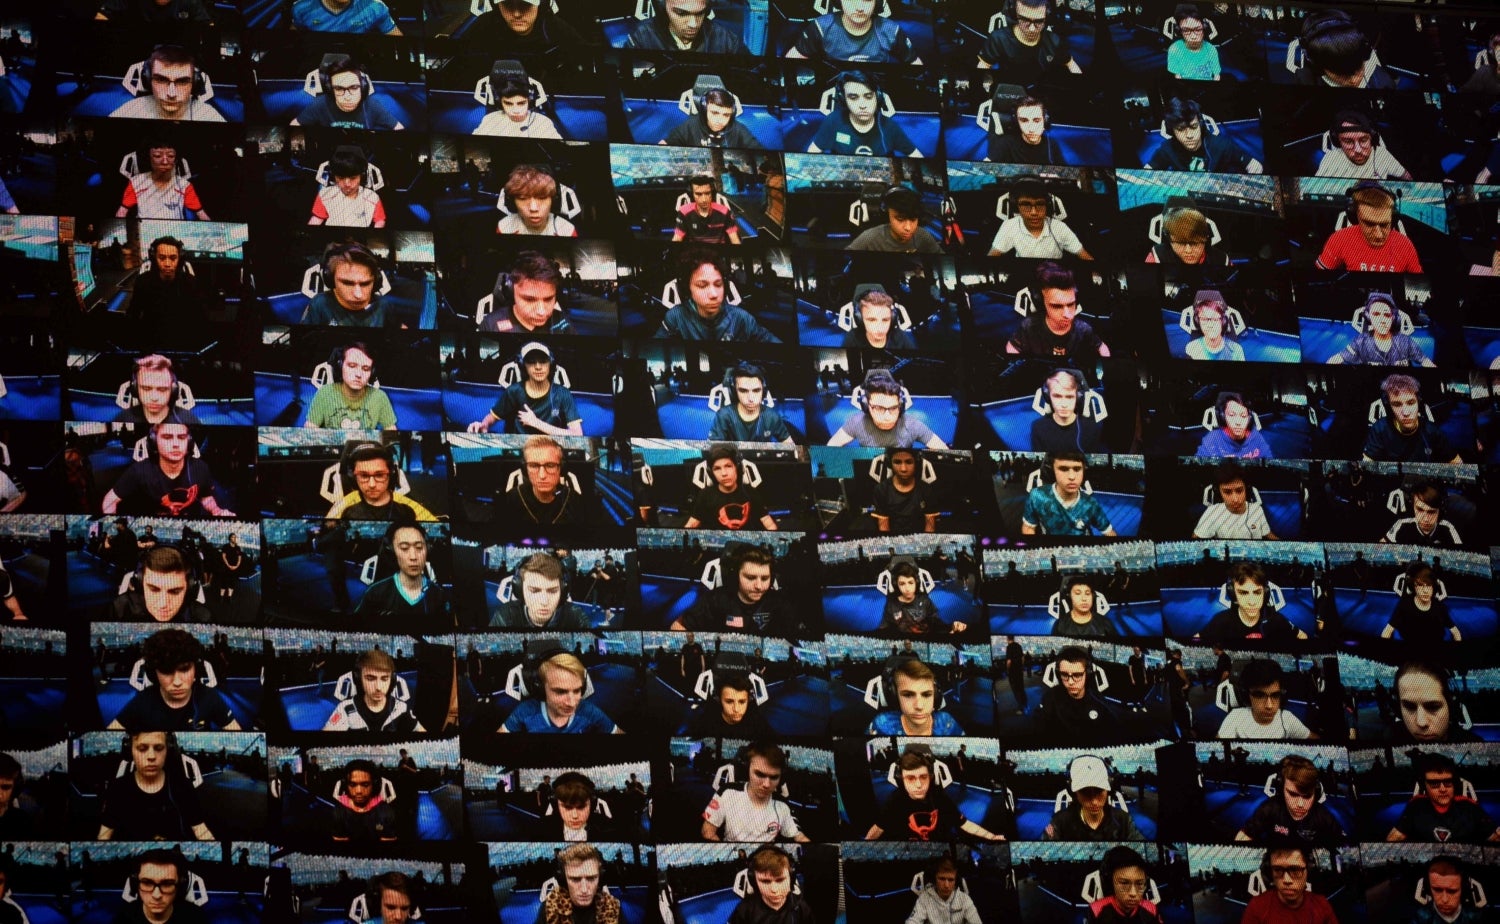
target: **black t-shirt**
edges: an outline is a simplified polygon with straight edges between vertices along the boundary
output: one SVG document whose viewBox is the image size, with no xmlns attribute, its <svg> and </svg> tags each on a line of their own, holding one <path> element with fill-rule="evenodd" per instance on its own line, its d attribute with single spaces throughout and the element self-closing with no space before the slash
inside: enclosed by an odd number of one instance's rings
<svg viewBox="0 0 1500 924">
<path fill-rule="evenodd" d="M 1073 422 L 1066 426 L 1059 426 L 1050 415 L 1033 420 L 1030 432 L 1032 444 L 1029 450 L 1036 452 L 1080 451 L 1087 453 L 1103 452 L 1101 426 L 1095 419 L 1076 416 Z"/>
<path fill-rule="evenodd" d="M 725 722 L 715 700 L 711 700 L 701 706 L 690 718 L 687 724 L 687 734 L 696 737 L 728 737 L 752 740 L 769 740 L 774 736 L 774 732 L 766 718 L 755 705 L 751 705 L 739 724 L 731 725 Z"/>
<path fill-rule="evenodd" d="M 1349 839 L 1332 814 L 1324 805 L 1315 803 L 1302 821 L 1293 819 L 1286 807 L 1284 799 L 1280 795 L 1263 801 L 1241 828 L 1255 844 L 1273 843 L 1290 838 L 1304 843 L 1321 846 L 1337 845 Z"/>
<path fill-rule="evenodd" d="M 1187 172 L 1244 173 L 1251 159 L 1239 146 L 1229 139 L 1208 135 L 1205 130 L 1200 150 L 1190 152 L 1173 138 L 1161 145 L 1148 161 L 1148 165 L 1151 169 Z"/>
<path fill-rule="evenodd" d="M 517 489 L 506 493 L 503 502 L 504 513 L 500 522 L 545 525 L 579 525 L 595 522 L 583 497 L 572 492 L 565 484 L 561 485 L 550 502 L 544 503 L 537 498 L 529 485 L 523 483 Z"/>
<path fill-rule="evenodd" d="M 332 837 L 347 839 L 351 842 L 369 844 L 393 837 L 397 834 L 394 807 L 388 803 L 382 802 L 368 811 L 360 812 L 340 803 L 334 807 Z"/>
<path fill-rule="evenodd" d="M 128 591 L 115 597 L 108 606 L 105 619 L 112 622 L 156 622 L 147 607 L 144 595 L 141 591 Z M 186 600 L 170 623 L 207 623 L 212 621 L 212 613 L 207 607 L 195 600 Z"/>
<path fill-rule="evenodd" d="M 761 530 L 761 521 L 768 512 L 757 493 L 741 483 L 735 490 L 727 493 L 720 491 L 716 485 L 711 485 L 698 493 L 689 509 L 690 517 L 697 519 L 701 528 L 738 530 L 743 529 Z"/>
<path fill-rule="evenodd" d="M 890 532 L 921 532 L 925 530 L 926 516 L 931 511 L 928 486 L 919 479 L 914 482 L 912 490 L 905 492 L 899 491 L 891 480 L 884 480 L 877 484 L 873 492 L 874 512 L 878 515 L 890 518 Z"/>
<path fill-rule="evenodd" d="M 1403 642 L 1419 645 L 1437 645 L 1448 639 L 1448 630 L 1455 626 L 1445 602 L 1434 599 L 1428 611 L 1424 612 L 1418 609 L 1412 597 L 1402 597 L 1388 621 Z"/>
<path fill-rule="evenodd" d="M 202 506 L 203 499 L 212 497 L 214 485 L 212 474 L 207 464 L 200 459 L 185 459 L 181 472 L 175 477 L 167 477 L 156 460 L 149 459 L 134 463 L 126 469 L 114 486 L 113 491 L 119 499 L 118 513 L 128 515 L 162 515 L 207 517 L 208 513 Z"/>
<path fill-rule="evenodd" d="M 355 618 L 360 630 L 387 633 L 435 633 L 452 630 L 454 624 L 445 589 L 436 583 L 424 580 L 424 591 L 422 597 L 414 603 L 408 601 L 397 586 L 400 577 L 393 576 L 383 579 L 370 586 L 355 609 Z"/>
<path fill-rule="evenodd" d="M 1053 334 L 1039 314 L 1033 314 L 1024 320 L 1011 341 L 1021 355 L 1036 357 L 1046 357 L 1076 359 L 1098 359 L 1102 342 L 1089 324 L 1081 319 L 1075 319 L 1068 333 L 1061 335 Z M 1043 309 L 1038 305 L 1039 312 Z"/>
<path fill-rule="evenodd" d="M 1456 797 L 1445 812 L 1439 812 L 1426 796 L 1419 796 L 1409 801 L 1395 823 L 1395 828 L 1410 840 L 1425 842 L 1447 842 L 1473 844 L 1485 842 L 1496 830 L 1496 823 L 1477 803 L 1462 797 Z"/>
<path fill-rule="evenodd" d="M 194 788 L 186 779 L 174 774 L 174 768 L 167 767 L 167 784 L 156 793 L 145 793 L 138 786 L 133 772 L 112 780 L 106 789 L 100 823 L 113 830 L 114 839 L 123 841 L 178 840 L 193 840 L 192 828 L 205 822 Z"/>
<path fill-rule="evenodd" d="M 876 631 L 880 635 L 914 636 L 945 633 L 949 632 L 949 626 L 940 619 L 937 607 L 929 595 L 919 590 L 910 603 L 903 603 L 894 591 L 886 596 L 881 621 Z"/>
<path fill-rule="evenodd" d="M 1025 46 L 1015 36 L 1011 25 L 1006 25 L 990 33 L 980 51 L 978 56 L 997 70 L 1004 82 L 1029 86 L 1036 83 L 1046 74 L 1063 72 L 1072 56 L 1068 50 L 1065 37 L 1051 29 L 1044 29 L 1036 46 Z"/>
<path fill-rule="evenodd" d="M 184 896 L 179 895 L 167 924 L 207 924 L 208 919 L 202 909 L 186 900 Z M 141 902 L 131 902 L 119 911 L 113 920 L 113 924 L 148 924 Z"/>
<path fill-rule="evenodd" d="M 756 604 L 748 604 L 741 600 L 736 591 L 728 587 L 720 587 L 701 597 L 681 618 L 684 628 L 694 631 L 714 631 L 741 630 L 786 637 L 792 635 L 795 629 L 793 615 L 779 592 L 769 589 Z"/>
<path fill-rule="evenodd" d="M 525 610 L 525 606 L 522 600 L 514 599 L 501 605 L 490 621 L 490 628 L 514 629 L 532 631 L 586 631 L 592 628 L 592 623 L 580 608 L 572 603 L 565 602 L 556 608 L 550 620 L 542 626 L 533 625 Z"/>
<path fill-rule="evenodd" d="M 1009 674 L 1019 678 L 1024 672 L 1024 652 L 1019 642 L 1012 641 L 1007 644 L 1004 656 L 1009 663 L 1007 670 Z"/>
<path fill-rule="evenodd" d="M 1281 644 L 1295 641 L 1299 630 L 1278 611 L 1267 606 L 1262 608 L 1260 617 L 1254 626 L 1248 626 L 1241 620 L 1237 605 L 1215 615 L 1199 634 L 1201 640 L 1212 645 L 1234 646 L 1249 641 L 1257 641 L 1270 644 Z"/>
<path fill-rule="evenodd" d="M 990 133 L 988 150 L 989 160 L 996 163 L 1011 163 L 1038 166 L 1061 164 L 1063 160 L 1061 154 L 1052 138 L 1045 134 L 1037 145 L 1028 144 L 1021 139 L 1018 130 L 1012 129 L 1011 133 L 1003 134 Z"/>
<path fill-rule="evenodd" d="M 176 708 L 170 707 L 163 699 L 158 689 L 153 686 L 137 692 L 116 717 L 127 731 L 169 731 L 220 730 L 233 721 L 234 716 L 227 703 L 215 689 L 199 685 L 194 688 L 187 706 Z"/>
<path fill-rule="evenodd" d="M 702 673 L 706 664 L 704 650 L 699 642 L 694 641 L 683 645 L 680 654 L 683 661 L 685 674 L 690 681 L 696 680 L 697 676 Z"/>
<path fill-rule="evenodd" d="M 892 841 L 919 841 L 937 843 L 947 843 L 955 837 L 960 827 L 967 819 L 942 789 L 934 785 L 923 800 L 913 800 L 904 789 L 898 789 L 881 808 L 876 824 L 882 829 L 881 840 Z"/>
</svg>

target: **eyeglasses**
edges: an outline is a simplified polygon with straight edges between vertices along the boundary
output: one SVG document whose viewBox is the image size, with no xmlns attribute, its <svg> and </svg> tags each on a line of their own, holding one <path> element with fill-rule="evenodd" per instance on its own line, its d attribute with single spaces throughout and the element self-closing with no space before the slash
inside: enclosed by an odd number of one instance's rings
<svg viewBox="0 0 1500 924">
<path fill-rule="evenodd" d="M 355 472 L 355 479 L 358 481 L 375 483 L 388 481 L 390 477 L 389 472 Z"/>
<path fill-rule="evenodd" d="M 353 96 L 358 94 L 363 87 L 357 83 L 355 84 L 346 86 L 334 85 L 331 87 L 333 94 L 341 96 Z"/>
<path fill-rule="evenodd" d="M 170 895 L 175 893 L 178 885 L 178 881 L 173 879 L 163 880 L 139 879 L 137 883 L 140 894 L 147 894 L 153 892 L 158 892 L 163 895 Z"/>
<path fill-rule="evenodd" d="M 871 413 L 881 415 L 893 415 L 899 413 L 901 408 L 900 402 L 896 404 L 886 405 L 869 404 L 868 406 Z"/>
<path fill-rule="evenodd" d="M 1299 865 L 1297 866 L 1290 866 L 1274 865 L 1270 867 L 1273 878 L 1278 879 L 1289 877 L 1295 879 L 1299 879 L 1303 877 L 1307 874 L 1307 867 Z"/>
<path fill-rule="evenodd" d="M 543 463 L 537 462 L 525 462 L 526 469 L 531 472 L 544 472 L 548 474 L 555 474 L 559 472 L 561 468 L 561 463 L 553 462 L 547 462 Z"/>
<path fill-rule="evenodd" d="M 1429 788 L 1453 788 L 1455 784 L 1454 777 L 1445 777 L 1441 778 L 1428 778 L 1424 779 L 1425 786 Z"/>
<path fill-rule="evenodd" d="M 1024 16 L 1017 14 L 1017 24 L 1021 29 L 1033 31 L 1039 30 L 1045 27 L 1046 23 L 1046 18 L 1033 18 Z"/>
<path fill-rule="evenodd" d="M 1137 879 L 1133 880 L 1121 879 L 1113 879 L 1114 888 L 1118 891 L 1144 893 L 1148 886 L 1147 880 Z"/>
<path fill-rule="evenodd" d="M 1249 694 L 1252 701 L 1258 700 L 1280 702 L 1283 698 L 1285 694 L 1281 691 L 1277 691 L 1251 690 Z"/>
<path fill-rule="evenodd" d="M 1086 676 L 1086 672 L 1069 672 L 1059 671 L 1058 676 L 1065 681 L 1076 681 L 1083 680 Z"/>
<path fill-rule="evenodd" d="M 1196 34 L 1200 35 L 1204 33 L 1204 27 L 1181 27 L 1179 30 L 1182 35 L 1191 35 Z"/>
</svg>

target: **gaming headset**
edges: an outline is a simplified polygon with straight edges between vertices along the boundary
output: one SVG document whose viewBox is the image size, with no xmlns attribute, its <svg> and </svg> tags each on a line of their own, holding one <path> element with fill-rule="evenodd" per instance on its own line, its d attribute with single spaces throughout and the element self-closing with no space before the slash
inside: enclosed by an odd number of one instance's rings
<svg viewBox="0 0 1500 924">
<path fill-rule="evenodd" d="M 331 265 L 333 260 L 338 259 L 354 262 L 372 269 L 376 273 L 383 273 L 379 258 L 361 242 L 351 240 L 342 242 L 331 242 L 325 247 L 319 263 L 319 270 L 325 291 L 332 291 L 334 286 L 334 275 Z"/>
<path fill-rule="evenodd" d="M 183 571 L 187 576 L 188 581 L 182 606 L 184 611 L 194 603 L 199 602 L 202 585 L 198 570 L 192 566 L 197 557 L 185 554 L 175 543 L 158 543 L 157 548 L 169 548 L 176 551 L 184 566 Z M 144 593 L 144 573 L 146 569 L 146 558 L 152 550 L 147 550 L 139 553 L 135 568 L 126 578 L 128 592 Z"/>
<path fill-rule="evenodd" d="M 1347 189 L 1345 194 L 1346 198 L 1345 218 L 1348 225 L 1358 225 L 1358 212 L 1359 204 L 1354 198 L 1356 193 L 1367 191 L 1379 191 L 1391 200 L 1392 218 L 1393 226 L 1401 219 L 1401 202 L 1402 194 L 1400 190 L 1393 191 L 1377 180 L 1368 179 L 1360 181 Z"/>
<path fill-rule="evenodd" d="M 867 684 L 864 702 L 877 709 L 898 707 L 898 696 L 896 682 L 896 668 L 911 661 L 921 661 L 915 654 L 898 654 L 887 657 L 879 675 Z M 934 712 L 946 709 L 946 699 L 940 683 L 934 680 Z"/>
<path fill-rule="evenodd" d="M 349 910 L 351 918 L 373 921 L 381 917 L 381 896 L 386 887 L 390 873 L 383 873 L 368 880 L 366 888 L 355 900 L 355 905 L 362 899 L 365 907 L 361 909 L 352 906 Z M 410 920 L 417 921 L 422 919 L 422 913 L 416 897 L 417 880 L 407 876 L 404 894 L 410 903 Z M 362 918 L 355 913 L 360 911 L 364 912 Z"/>
<path fill-rule="evenodd" d="M 171 54 L 178 57 L 184 57 L 192 62 L 193 69 L 192 73 L 191 100 L 205 102 L 213 96 L 212 86 L 206 74 L 199 69 L 196 63 L 196 56 L 180 45 L 172 44 L 159 44 L 153 48 L 151 55 L 142 61 L 130 66 L 122 82 L 125 89 L 136 97 L 151 95 L 151 86 L 152 76 L 151 63 L 153 58 L 160 53 Z"/>
<path fill-rule="evenodd" d="M 759 381 L 762 387 L 762 408 L 774 408 L 775 400 L 770 391 L 766 375 L 761 367 L 751 362 L 742 360 L 726 367 L 721 381 L 710 389 L 708 400 L 709 410 L 717 412 L 722 406 L 734 407 L 737 402 L 735 380 L 741 378 L 753 378 Z"/>
<path fill-rule="evenodd" d="M 1317 769 L 1312 761 L 1300 755 L 1287 754 L 1278 763 L 1274 771 L 1267 779 L 1263 791 L 1268 798 L 1279 799 L 1284 793 L 1285 774 L 1291 770 Z M 1316 790 L 1316 803 L 1326 803 L 1327 795 L 1320 776 Z"/>
<path fill-rule="evenodd" d="M 377 449 L 387 461 L 392 481 L 396 480 L 400 465 L 397 446 L 371 441 L 362 441 L 348 446 L 341 456 L 338 471 L 347 492 L 347 486 L 355 484 L 354 464 L 352 457 L 356 452 L 369 448 Z M 396 486 L 392 483 L 392 493 L 396 493 Z"/>
<path fill-rule="evenodd" d="M 801 890 L 798 880 L 800 874 L 798 860 L 792 853 L 772 844 L 766 844 L 747 855 L 743 868 L 737 876 L 737 881 L 740 874 L 744 875 L 746 881 L 745 890 L 742 897 L 759 896 L 759 887 L 754 868 L 755 858 L 769 851 L 774 851 L 786 857 L 789 863 L 788 874 L 791 884 L 790 895 L 799 895 Z M 795 912 L 789 920 L 789 924 L 800 924 Z"/>
<path fill-rule="evenodd" d="M 1357 36 L 1357 50 L 1353 53 L 1363 62 L 1367 62 L 1374 49 L 1368 38 L 1349 13 L 1339 9 L 1327 9 L 1310 13 L 1304 17 L 1298 42 L 1306 63 L 1320 71 L 1324 68 L 1315 59 L 1315 55 L 1308 47 L 1327 41 L 1345 42 L 1352 36 Z"/>
<path fill-rule="evenodd" d="M 902 414 L 911 408 L 913 402 L 909 392 L 888 368 L 876 366 L 866 371 L 861 385 L 857 386 L 850 398 L 850 403 L 866 414 L 870 414 L 868 399 L 869 389 L 878 385 L 884 389 L 894 388 L 898 391 L 900 402 L 900 410 Z"/>
<path fill-rule="evenodd" d="M 354 61 L 350 55 L 343 53 L 329 53 L 324 55 L 315 73 L 315 79 L 319 94 L 327 96 L 331 100 L 333 96 L 331 77 L 336 73 L 351 72 L 358 74 L 362 104 L 374 91 L 372 83 L 362 67 Z"/>
<path fill-rule="evenodd" d="M 573 653 L 554 640 L 542 639 L 523 642 L 524 661 L 508 672 L 504 692 L 517 701 L 528 698 L 545 701 L 545 687 L 542 675 L 542 665 L 554 656 Z M 591 676 L 585 671 L 584 683 L 581 698 L 586 699 L 593 695 L 594 689 Z"/>
<path fill-rule="evenodd" d="M 139 390 L 139 376 L 146 361 L 153 357 L 143 357 L 134 361 L 134 367 L 128 380 L 123 384 L 116 397 L 116 404 L 125 409 L 141 406 Z M 171 380 L 168 404 L 170 408 L 189 407 L 193 403 L 190 395 L 179 381 L 176 370 L 170 359 L 159 354 L 152 354 L 152 356 L 165 360 Z"/>
<path fill-rule="evenodd" d="M 342 383 L 342 368 L 349 350 L 358 350 L 370 358 L 371 364 L 368 387 L 378 388 L 378 365 L 374 353 L 368 345 L 362 341 L 352 341 L 336 347 L 331 351 L 326 362 L 332 371 L 331 382 Z"/>
</svg>

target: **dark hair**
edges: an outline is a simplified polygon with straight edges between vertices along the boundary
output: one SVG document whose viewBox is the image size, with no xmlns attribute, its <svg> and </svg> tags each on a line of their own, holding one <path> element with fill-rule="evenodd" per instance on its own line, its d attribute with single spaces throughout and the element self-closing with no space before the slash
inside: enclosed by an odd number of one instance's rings
<svg viewBox="0 0 1500 924">
<path fill-rule="evenodd" d="M 164 574 L 179 573 L 184 573 L 189 571 L 187 563 L 181 552 L 176 547 L 160 545 L 146 551 L 141 558 L 142 569 Z"/>
<path fill-rule="evenodd" d="M 695 187 L 707 185 L 717 192 L 717 183 L 713 176 L 705 174 L 699 174 L 691 177 L 688 182 L 690 190 Z"/>
<path fill-rule="evenodd" d="M 1171 97 L 1164 106 L 1162 112 L 1164 125 L 1169 132 L 1175 131 L 1191 122 L 1201 120 L 1202 110 L 1198 102 L 1192 98 L 1185 99 L 1177 97 Z"/>
<path fill-rule="evenodd" d="M 379 258 L 361 243 L 351 240 L 340 242 L 332 242 L 324 247 L 323 262 L 331 273 L 336 273 L 338 264 L 353 263 L 368 268 L 374 276 L 379 276 L 381 269 Z M 366 348 L 365 353 L 373 358 L 373 354 Z M 350 346 L 360 346 L 357 342 Z"/>
<path fill-rule="evenodd" d="M 729 371 L 729 380 L 732 386 L 735 380 L 742 378 L 753 378 L 758 379 L 764 389 L 767 384 L 765 372 L 760 366 L 750 362 L 739 361 Z"/>
<path fill-rule="evenodd" d="M 331 53 L 322 60 L 319 70 L 323 77 L 328 80 L 339 73 L 358 73 L 363 79 L 365 75 L 363 67 L 353 59 L 351 55 L 340 53 Z"/>
<path fill-rule="evenodd" d="M 347 464 L 350 470 L 359 463 L 376 460 L 380 460 L 386 463 L 388 473 L 393 473 L 395 468 L 389 453 L 382 445 L 374 443 L 365 443 L 356 447 L 349 455 Z"/>
<path fill-rule="evenodd" d="M 1417 583 L 1424 583 L 1432 586 L 1436 584 L 1434 569 L 1426 563 L 1418 562 L 1409 567 L 1406 573 L 1408 586 L 1414 588 Z"/>
<path fill-rule="evenodd" d="M 1374 134 L 1374 126 L 1370 116 L 1361 110 L 1353 109 L 1344 109 L 1335 114 L 1330 127 L 1330 134 L 1336 143 L 1339 134 L 1351 132 L 1362 132 L 1368 134 Z"/>
<path fill-rule="evenodd" d="M 1345 77 L 1363 71 L 1372 49 L 1367 38 L 1348 13 L 1335 9 L 1311 13 L 1304 18 L 1300 36 L 1300 44 L 1309 67 L 1315 70 Z"/>
<path fill-rule="evenodd" d="M 901 561 L 890 567 L 893 582 L 900 578 L 906 578 L 919 579 L 919 570 L 915 565 L 908 561 Z"/>
<path fill-rule="evenodd" d="M 1139 853 L 1130 847 L 1123 845 L 1117 845 L 1106 852 L 1102 859 L 1100 867 L 1101 878 L 1105 881 L 1101 884 L 1107 889 L 1112 885 L 1113 874 L 1119 870 L 1133 867 L 1137 867 L 1143 870 L 1149 870 L 1147 863 Z"/>
<path fill-rule="evenodd" d="M 410 877 L 399 871 L 388 871 L 376 877 L 371 883 L 371 889 L 378 901 L 380 897 L 380 893 L 387 890 L 399 893 L 410 901 L 414 901 L 413 890 L 414 884 Z"/>
<path fill-rule="evenodd" d="M 1429 752 L 1420 754 L 1416 761 L 1416 768 L 1420 778 L 1431 772 L 1446 772 L 1457 775 L 1457 763 L 1448 755 L 1438 752 Z"/>
<path fill-rule="evenodd" d="M 1071 290 L 1077 288 L 1074 276 L 1071 270 L 1061 264 L 1054 261 L 1041 261 L 1037 266 L 1035 272 L 1035 284 L 1038 291 L 1049 289 Z"/>
<path fill-rule="evenodd" d="M 380 776 L 378 768 L 374 762 L 365 758 L 357 758 L 349 761 L 345 766 L 343 774 L 343 779 L 346 784 L 350 782 L 353 774 L 357 772 L 363 772 L 370 776 L 372 782 Z"/>
<path fill-rule="evenodd" d="M 710 469 L 720 460 L 728 459 L 733 461 L 737 467 L 739 463 L 739 455 L 736 447 L 728 443 L 712 443 L 705 454 L 705 459 Z"/>
<path fill-rule="evenodd" d="M 1088 588 L 1092 594 L 1094 591 L 1093 580 L 1088 574 L 1073 574 L 1067 576 L 1063 582 L 1063 588 L 1066 594 L 1071 594 L 1072 589 L 1078 586 L 1083 586 Z"/>
<path fill-rule="evenodd" d="M 142 852 L 135 859 L 137 874 L 141 867 L 148 864 L 157 865 L 170 865 L 174 867 L 174 876 L 181 881 L 185 872 L 185 858 L 179 848 L 152 847 Z"/>
<path fill-rule="evenodd" d="M 1274 683 L 1281 684 L 1284 674 L 1282 667 L 1276 661 L 1268 659 L 1252 659 L 1246 665 L 1241 674 L 1241 681 L 1246 691 L 1258 687 L 1264 687 Z"/>
<path fill-rule="evenodd" d="M 1222 486 L 1237 481 L 1244 482 L 1248 488 L 1249 483 L 1244 467 L 1237 461 L 1233 459 L 1227 459 L 1216 465 L 1214 473 L 1214 486 Z"/>
<path fill-rule="evenodd" d="M 841 72 L 835 79 L 835 86 L 840 97 L 844 95 L 846 85 L 850 83 L 859 83 L 869 88 L 879 94 L 879 83 L 866 71 L 858 69 L 851 69 Z"/>
<path fill-rule="evenodd" d="M 723 690 L 728 689 L 748 693 L 752 687 L 747 674 L 737 671 L 719 671 L 716 677 L 716 693 L 722 695 Z"/>
<path fill-rule="evenodd" d="M 533 282 L 550 283 L 559 290 L 562 286 L 563 278 L 558 264 L 545 254 L 530 249 L 518 253 L 509 273 L 512 281 L 528 280 Z"/>
<path fill-rule="evenodd" d="M 1087 466 L 1086 454 L 1078 450 L 1058 450 L 1047 453 L 1044 459 L 1043 468 L 1047 471 L 1052 471 L 1057 462 L 1077 462 Z"/>
<path fill-rule="evenodd" d="M 1250 402 L 1239 392 L 1221 392 L 1217 398 L 1215 404 L 1215 410 L 1221 426 L 1223 423 L 1223 419 L 1227 406 L 1231 403 L 1237 403 L 1253 413 Z"/>
<path fill-rule="evenodd" d="M 1238 561 L 1231 566 L 1228 573 L 1228 580 L 1231 585 L 1247 581 L 1251 581 L 1264 588 L 1268 585 L 1267 576 L 1265 570 L 1258 562 L 1250 561 Z"/>
<path fill-rule="evenodd" d="M 727 557 L 727 563 L 730 567 L 730 573 L 737 578 L 741 570 L 745 564 L 756 564 L 768 567 L 774 567 L 774 555 L 766 549 L 758 546 L 744 545 L 730 553 Z"/>
<path fill-rule="evenodd" d="M 1081 663 L 1087 665 L 1092 664 L 1092 659 L 1088 650 L 1081 646 L 1075 645 L 1067 645 L 1060 650 L 1056 658 L 1057 662 L 1067 661 Z"/>
<path fill-rule="evenodd" d="M 866 395 L 872 394 L 882 394 L 901 398 L 902 388 L 901 384 L 889 370 L 884 368 L 875 368 L 866 373 L 863 383 L 863 387 Z"/>
<path fill-rule="evenodd" d="M 778 847 L 769 844 L 759 848 L 750 855 L 749 864 L 752 874 L 759 873 L 772 874 L 791 871 L 791 859 L 785 852 Z"/>
<path fill-rule="evenodd" d="M 329 158 L 329 173 L 335 178 L 364 177 L 368 168 L 368 158 L 362 151 L 351 146 L 339 146 Z"/>
<path fill-rule="evenodd" d="M 757 757 L 763 760 L 774 769 L 784 771 L 788 761 L 786 753 L 780 746 L 773 742 L 760 741 L 754 742 L 747 746 L 744 753 L 747 766 L 749 761 Z"/>
<path fill-rule="evenodd" d="M 1414 674 L 1429 676 L 1438 682 L 1446 705 L 1451 708 L 1453 701 L 1452 693 L 1449 688 L 1449 672 L 1444 668 L 1435 662 L 1422 659 L 1415 659 L 1403 663 L 1394 676 L 1392 683 L 1392 693 L 1396 692 L 1400 682 L 1407 676 Z"/>
<path fill-rule="evenodd" d="M 1277 843 L 1267 848 L 1263 858 L 1263 866 L 1269 867 L 1272 862 L 1272 856 L 1280 854 L 1298 853 L 1305 865 L 1312 871 L 1315 867 L 1315 859 L 1310 846 L 1297 841 L 1288 839 Z"/>
<path fill-rule="evenodd" d="M 1034 96 L 1028 94 L 1023 96 L 1015 102 L 1012 108 L 1012 112 L 1018 115 L 1019 109 L 1029 107 L 1039 107 L 1043 110 L 1044 118 L 1048 110 L 1044 101 Z"/>
<path fill-rule="evenodd" d="M 1315 763 L 1304 756 L 1290 754 L 1283 757 L 1279 764 L 1277 773 L 1283 781 L 1291 782 L 1302 788 L 1310 788 L 1317 785 L 1319 778 L 1319 772 Z"/>
<path fill-rule="evenodd" d="M 568 771 L 558 776 L 553 783 L 553 795 L 559 805 L 567 807 L 579 807 L 585 805 L 592 805 L 596 791 L 595 785 L 589 777 L 578 771 Z"/>
<path fill-rule="evenodd" d="M 174 671 L 183 664 L 194 663 L 202 659 L 204 652 L 201 642 L 187 631 L 177 628 L 166 628 L 158 631 L 147 637 L 142 645 L 142 656 L 148 671 L 164 673 Z"/>
<path fill-rule="evenodd" d="M 18 785 L 23 777 L 23 769 L 19 762 L 11 755 L 0 751 L 0 779 L 9 780 Z"/>
<path fill-rule="evenodd" d="M 556 179 L 549 171 L 530 164 L 519 164 L 511 170 L 504 187 L 505 193 L 513 199 L 525 197 L 552 198 L 556 195 L 558 186 Z"/>
<path fill-rule="evenodd" d="M 173 236 L 168 235 L 156 239 L 151 242 L 148 252 L 150 256 L 154 259 L 156 255 L 156 250 L 159 246 L 164 245 L 172 246 L 178 250 L 179 254 L 186 248 L 181 240 Z"/>
<path fill-rule="evenodd" d="M 679 258 L 678 271 L 679 298 L 685 301 L 692 301 L 689 293 L 692 277 L 702 265 L 712 265 L 727 282 L 729 275 L 727 267 L 722 256 L 715 251 L 701 247 L 687 249 Z"/>
<path fill-rule="evenodd" d="M 172 44 L 163 44 L 155 47 L 145 61 L 144 72 L 147 77 L 153 75 L 155 64 L 178 65 L 187 64 L 197 66 L 193 53 L 183 46 Z"/>
<path fill-rule="evenodd" d="M 1176 7 L 1172 15 L 1175 22 L 1180 24 L 1182 20 L 1191 18 L 1201 20 L 1202 17 L 1197 6 L 1191 3 L 1180 3 Z"/>
<path fill-rule="evenodd" d="M 1050 197 L 1045 183 L 1036 177 L 1027 175 L 1018 179 L 1012 189 L 1012 210 L 1016 208 L 1016 201 L 1021 197 L 1046 199 Z"/>
<path fill-rule="evenodd" d="M 497 87 L 492 84 L 492 94 L 495 100 L 500 101 L 509 97 L 524 96 L 530 99 L 531 87 L 528 80 L 524 76 L 513 74 L 507 74 Z"/>
<path fill-rule="evenodd" d="M 706 105 L 712 105 L 729 108 L 732 110 L 736 107 L 737 101 L 733 94 L 724 87 L 713 87 L 705 92 L 702 98 L 705 108 L 704 114 L 706 118 Z M 731 110 L 731 122 L 735 118 Z"/>
</svg>

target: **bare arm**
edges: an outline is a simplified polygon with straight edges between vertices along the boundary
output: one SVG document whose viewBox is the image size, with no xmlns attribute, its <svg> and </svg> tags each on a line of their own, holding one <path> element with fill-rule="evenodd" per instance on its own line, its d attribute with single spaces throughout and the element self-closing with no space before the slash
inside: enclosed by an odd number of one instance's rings
<svg viewBox="0 0 1500 924">
<path fill-rule="evenodd" d="M 700 834 L 704 840 L 716 842 L 721 841 L 718 828 L 705 819 L 700 827 Z"/>
</svg>

